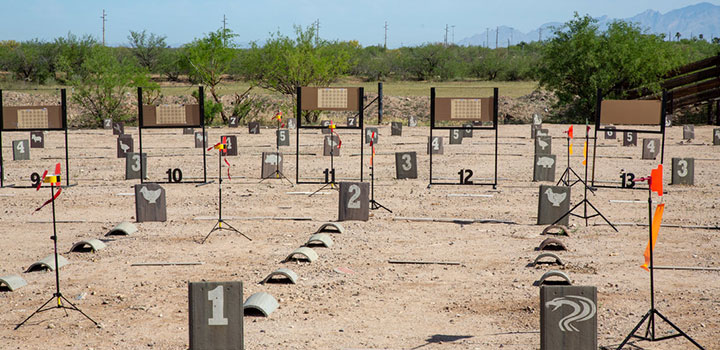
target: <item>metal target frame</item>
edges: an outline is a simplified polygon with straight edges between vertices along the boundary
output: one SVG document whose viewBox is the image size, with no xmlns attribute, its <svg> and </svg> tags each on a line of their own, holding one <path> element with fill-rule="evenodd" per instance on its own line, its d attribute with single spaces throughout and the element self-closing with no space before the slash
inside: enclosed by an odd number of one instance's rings
<svg viewBox="0 0 720 350">
<path fill-rule="evenodd" d="M 5 173 L 4 160 L 2 152 L 2 132 L 26 132 L 49 131 L 64 131 L 65 161 L 66 179 L 63 179 L 67 186 L 72 186 L 70 183 L 69 158 L 68 133 L 67 122 L 67 98 L 66 89 L 60 89 L 60 109 L 61 127 L 35 128 L 5 128 L 5 122 L 4 109 L 6 108 L 3 104 L 2 94 L 4 90 L 0 89 L 0 188 L 5 188 L 4 178 Z M 51 106 L 46 105 L 44 106 L 11 106 L 14 107 L 24 107 L 28 109 L 39 109 Z M 35 186 L 18 186 L 13 184 L 12 186 L 8 186 L 6 187 L 19 188 L 35 188 Z M 58 90 L 56 89 L 48 89 L 51 90 Z"/>
<path fill-rule="evenodd" d="M 206 155 L 207 141 L 205 135 L 206 131 L 205 127 L 204 108 L 204 88 L 198 85 L 199 107 L 199 123 L 193 124 L 185 123 L 181 125 L 176 123 L 164 125 L 158 125 L 157 120 L 154 125 L 145 125 L 143 98 L 142 87 L 137 87 L 138 117 L 139 154 L 143 154 L 142 129 L 179 129 L 199 127 L 202 128 L 203 140 L 202 154 L 203 170 L 203 181 L 151 181 L 148 183 L 179 184 L 203 184 L 208 183 L 207 178 L 207 162 Z M 146 165 L 141 155 L 140 160 L 140 183 L 146 183 L 142 174 L 146 173 Z"/>
<path fill-rule="evenodd" d="M 303 125 L 302 118 L 302 111 L 351 111 L 356 112 L 359 120 L 356 126 L 336 126 L 336 129 L 347 130 L 359 130 L 360 142 L 359 141 L 360 151 L 360 182 L 363 182 L 364 136 L 364 87 L 302 87 L 298 86 L 296 89 L 296 117 L 297 121 L 296 132 L 296 184 L 327 184 L 322 181 L 306 181 L 300 179 L 300 129 L 324 129 L 325 127 L 318 125 Z M 322 107 L 313 105 L 311 108 L 304 108 L 302 104 L 303 89 L 312 89 L 317 91 L 319 89 L 348 89 L 357 90 L 357 109 L 353 108 L 340 108 Z"/>
<path fill-rule="evenodd" d="M 602 127 L 602 103 L 605 101 L 614 101 L 612 100 L 603 100 L 602 90 L 598 89 L 596 103 L 596 110 L 593 143 L 592 175 L 590 183 L 590 187 L 601 188 L 609 188 L 639 190 L 648 190 L 648 187 L 642 187 L 634 186 L 630 188 L 626 187 L 609 185 L 599 185 L 595 183 L 595 175 L 597 148 L 598 132 L 612 131 L 617 133 L 622 132 L 634 132 L 637 134 L 649 134 L 662 135 L 661 141 L 660 158 L 660 164 L 664 164 L 664 152 L 666 133 L 666 108 L 668 101 L 672 100 L 667 91 L 663 91 L 660 103 L 660 116 L 657 124 L 644 124 L 636 122 L 629 122 L 625 124 L 621 123 L 612 123 L 614 128 Z M 618 128 L 617 125 L 644 125 L 659 126 L 659 130 L 646 130 L 634 128 Z M 626 101 L 653 101 L 651 100 L 623 100 Z"/>
<path fill-rule="evenodd" d="M 491 126 L 477 126 L 473 123 L 472 127 L 436 126 L 436 88 L 431 86 L 430 95 L 430 138 L 428 142 L 433 142 L 433 130 L 448 130 L 459 129 L 463 130 L 467 129 L 474 130 L 494 130 L 494 169 L 493 182 L 489 183 L 485 182 L 474 182 L 470 183 L 460 182 L 461 183 L 450 182 L 434 181 L 433 176 L 433 153 L 431 148 L 429 154 L 429 188 L 433 185 L 446 185 L 469 186 L 491 186 L 496 190 L 498 183 L 498 107 L 498 88 L 493 88 L 492 124 Z M 468 98 L 453 97 L 449 99 L 470 99 Z M 458 121 L 473 121 L 470 119 L 458 119 Z"/>
</svg>

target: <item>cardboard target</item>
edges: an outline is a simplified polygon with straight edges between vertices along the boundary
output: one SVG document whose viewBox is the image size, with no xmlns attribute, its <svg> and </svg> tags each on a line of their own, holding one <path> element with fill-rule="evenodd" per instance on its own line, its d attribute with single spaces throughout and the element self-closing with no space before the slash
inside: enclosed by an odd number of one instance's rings
<svg viewBox="0 0 720 350">
<path fill-rule="evenodd" d="M 230 156 L 237 156 L 238 154 L 238 149 L 237 136 L 231 135 L 220 136 L 220 142 L 222 142 L 223 137 L 226 138 L 226 153 L 223 155 Z"/>
<path fill-rule="evenodd" d="M 283 168 L 283 154 L 274 152 L 262 152 L 261 178 L 265 179 L 274 175 L 276 169 L 282 174 Z"/>
<path fill-rule="evenodd" d="M 296 129 L 297 124 L 297 120 L 294 118 L 288 118 L 286 124 L 288 129 Z"/>
<path fill-rule="evenodd" d="M 120 135 L 124 134 L 124 122 L 113 122 L 112 127 L 113 131 L 113 135 Z"/>
<path fill-rule="evenodd" d="M 720 145 L 720 128 L 717 128 L 713 130 L 713 145 Z"/>
<path fill-rule="evenodd" d="M 17 161 L 20 160 L 30 160 L 30 145 L 28 140 L 18 140 L 12 142 L 13 156 L 13 160 Z"/>
<path fill-rule="evenodd" d="M 411 127 L 416 127 L 417 125 L 417 121 L 416 117 L 412 116 L 411 115 L 408 119 L 408 126 Z"/>
<path fill-rule="evenodd" d="M 30 147 L 33 148 L 44 148 L 44 132 L 40 131 L 34 131 L 30 133 Z"/>
<path fill-rule="evenodd" d="M 691 140 L 695 138 L 694 125 L 683 125 L 683 140 Z"/>
<path fill-rule="evenodd" d="M 194 140 L 195 148 L 205 148 L 207 144 L 208 139 L 207 136 L 207 131 L 205 132 L 194 132 Z"/>
<path fill-rule="evenodd" d="M 616 139 L 617 132 L 616 131 L 616 127 L 614 126 L 607 126 L 606 128 L 605 126 L 604 137 L 606 139 Z"/>
<path fill-rule="evenodd" d="M 661 143 L 660 138 L 649 138 L 643 139 L 642 159 L 655 160 L 660 151 Z"/>
<path fill-rule="evenodd" d="M 396 179 L 417 179 L 417 156 L 416 152 L 396 152 L 395 157 Z"/>
<path fill-rule="evenodd" d="M 183 128 L 183 135 L 193 135 L 195 131 L 194 132 L 194 128 L 190 127 L 187 127 Z"/>
<path fill-rule="evenodd" d="M 467 124 L 463 124 L 463 138 L 472 138 L 473 136 L 473 128 L 472 130 L 473 124 L 471 123 L 465 123 Z"/>
<path fill-rule="evenodd" d="M 564 350 L 597 349 L 597 324 L 597 288 L 593 286 L 560 286 L 542 285 L 540 289 L 540 350 Z"/>
<path fill-rule="evenodd" d="M 281 130 L 276 130 L 276 137 L 277 145 L 280 146 L 289 146 L 290 144 L 290 137 L 289 130 L 287 129 L 279 129 Z"/>
<path fill-rule="evenodd" d="M 357 117 L 353 116 L 351 117 L 347 117 L 347 126 L 350 127 L 357 127 L 358 125 Z"/>
<path fill-rule="evenodd" d="M 402 123 L 398 122 L 391 122 L 391 136 L 402 136 Z"/>
<path fill-rule="evenodd" d="M 323 156 L 331 156 L 331 151 L 333 156 L 338 158 L 341 154 L 341 148 L 337 147 L 340 141 L 337 135 L 328 135 L 324 137 Z"/>
<path fill-rule="evenodd" d="M 103 122 L 103 129 L 108 130 L 112 129 L 113 125 L 112 119 L 104 119 Z"/>
<path fill-rule="evenodd" d="M 188 286 L 189 294 L 189 318 L 190 322 L 189 335 L 191 350 L 210 349 L 244 349 L 243 318 L 244 314 L 243 305 L 243 289 L 242 282 L 190 282 Z"/>
<path fill-rule="evenodd" d="M 548 155 L 552 154 L 552 137 L 548 136 L 537 136 L 535 139 L 535 145 L 534 149 L 535 151 L 535 155 Z"/>
<path fill-rule="evenodd" d="M 627 147 L 632 146 L 637 146 L 637 132 L 633 131 L 624 131 L 623 134 L 623 146 Z"/>
<path fill-rule="evenodd" d="M 153 183 L 147 183 L 143 184 L 138 184 L 134 186 L 135 192 L 136 216 L 137 222 L 147 222 L 152 221 L 165 222 L 167 219 L 166 200 L 165 191 L 160 185 Z"/>
<path fill-rule="evenodd" d="M 563 215 L 568 212 L 570 208 L 571 192 L 571 187 L 540 185 L 539 196 L 537 222 L 538 225 L 547 225 L 552 224 Z M 557 223 L 567 226 L 569 222 L 569 215 L 567 215 Z"/>
<path fill-rule="evenodd" d="M 260 134 L 260 127 L 259 122 L 251 122 L 249 123 L 248 124 L 248 130 L 249 134 Z"/>
<path fill-rule="evenodd" d="M 462 129 L 450 129 L 449 132 L 449 144 L 462 144 L 463 136 L 464 133 Z"/>
<path fill-rule="evenodd" d="M 555 182 L 556 155 L 536 155 L 534 160 L 533 175 L 533 181 L 546 181 Z"/>
<path fill-rule="evenodd" d="M 377 146 L 379 138 L 379 133 L 378 128 L 374 127 L 367 127 L 365 130 L 365 144 L 369 144 L 372 139 L 373 144 Z M 374 138 L 373 136 L 374 133 Z"/>
<path fill-rule="evenodd" d="M 126 165 L 125 178 L 126 180 L 137 179 L 141 179 L 147 178 L 147 170 L 148 166 L 146 153 L 142 153 L 142 159 L 140 153 L 131 152 L 126 153 Z M 141 177 L 141 160 L 142 162 L 142 168 L 143 172 Z"/>
<path fill-rule="evenodd" d="M 443 137 L 437 136 L 433 136 L 432 139 L 428 136 L 427 153 L 429 155 L 432 149 L 432 154 L 443 154 Z"/>
<path fill-rule="evenodd" d="M 228 117 L 228 127 L 233 128 L 237 128 L 239 124 L 239 117 L 235 116 L 232 116 Z"/>
<path fill-rule="evenodd" d="M 359 97 L 359 88 L 355 87 L 301 87 L 300 90 L 302 110 L 322 110 L 345 111 L 357 111 L 359 104 L 358 95 Z"/>
<path fill-rule="evenodd" d="M 694 185 L 694 158 L 672 158 L 672 177 L 671 177 L 673 185 Z"/>
<path fill-rule="evenodd" d="M 119 135 L 117 139 L 116 146 L 117 152 L 117 158 L 125 158 L 127 153 L 134 152 L 133 144 L 134 144 L 132 135 L 126 134 L 123 135 Z"/>
<path fill-rule="evenodd" d="M 364 221 L 368 221 L 369 217 L 369 184 L 362 182 L 340 182 L 339 191 L 338 221 L 347 221 L 351 220 Z"/>
<path fill-rule="evenodd" d="M 329 127 L 329 126 L 331 123 L 331 121 L 329 120 L 322 120 L 320 124 L 321 128 L 322 126 L 321 133 L 324 134 L 331 134 L 332 132 Z"/>
</svg>

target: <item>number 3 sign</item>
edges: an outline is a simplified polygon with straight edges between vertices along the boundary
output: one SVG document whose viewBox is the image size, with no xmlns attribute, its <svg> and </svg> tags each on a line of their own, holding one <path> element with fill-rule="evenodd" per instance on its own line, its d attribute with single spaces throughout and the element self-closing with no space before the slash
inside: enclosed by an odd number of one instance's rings
<svg viewBox="0 0 720 350">
<path fill-rule="evenodd" d="M 190 349 L 243 349 L 243 303 L 242 282 L 189 282 L 189 309 L 190 327 L 189 331 Z"/>
</svg>

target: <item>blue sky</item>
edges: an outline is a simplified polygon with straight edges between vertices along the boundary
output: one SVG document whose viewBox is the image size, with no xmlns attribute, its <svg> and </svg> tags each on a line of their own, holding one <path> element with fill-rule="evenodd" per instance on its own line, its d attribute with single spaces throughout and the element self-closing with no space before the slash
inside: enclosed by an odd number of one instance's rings
<svg viewBox="0 0 720 350">
<path fill-rule="evenodd" d="M 505 0 L 501 1 L 459 0 L 361 0 L 357 1 L 335 0 L 272 0 L 246 1 L 188 0 L 135 0 L 113 1 L 67 0 L 0 0 L 0 40 L 26 40 L 34 38 L 49 40 L 68 33 L 93 35 L 100 40 L 102 33 L 102 22 L 100 18 L 103 9 L 107 11 L 106 40 L 109 45 L 126 45 L 129 30 L 142 30 L 166 36 L 169 44 L 174 45 L 188 42 L 222 26 L 223 14 L 227 16 L 228 27 L 238 34 L 238 42 L 262 41 L 272 32 L 292 33 L 293 25 L 308 26 L 316 20 L 320 20 L 320 36 L 326 39 L 357 40 L 364 46 L 383 44 L 384 22 L 388 22 L 388 46 L 393 47 L 443 41 L 445 24 L 454 25 L 456 41 L 484 31 L 486 27 L 506 25 L 524 32 L 530 31 L 547 22 L 565 22 L 576 12 L 597 17 L 604 15 L 614 18 L 627 18 L 651 8 L 664 13 L 674 9 L 698 3 L 700 1 L 670 0 Z M 717 5 L 720 1 L 708 1 Z"/>
</svg>

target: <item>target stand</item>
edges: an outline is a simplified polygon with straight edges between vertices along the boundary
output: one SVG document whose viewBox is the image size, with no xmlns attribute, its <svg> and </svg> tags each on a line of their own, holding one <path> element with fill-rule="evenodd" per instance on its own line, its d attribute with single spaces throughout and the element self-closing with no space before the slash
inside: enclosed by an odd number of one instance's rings
<svg viewBox="0 0 720 350">
<path fill-rule="evenodd" d="M 371 194 L 369 202 L 369 208 L 372 210 L 383 209 L 392 214 L 392 210 L 389 209 L 375 200 L 374 195 L 374 171 L 376 166 L 374 161 L 375 153 L 375 147 L 373 142 L 374 136 L 373 132 L 370 143 L 370 147 L 372 148 L 371 161 L 370 159 L 371 181 L 370 187 L 371 191 Z"/>
<path fill-rule="evenodd" d="M 480 98 L 436 97 L 436 88 L 432 87 L 430 91 L 430 135 L 428 148 L 429 158 L 429 188 L 433 185 L 459 185 L 482 186 L 492 186 L 493 190 L 497 188 L 498 178 L 498 88 L 493 88 L 493 96 Z M 494 170 L 492 182 L 476 182 L 471 179 L 473 175 L 472 170 L 463 168 L 458 173 L 460 177 L 460 182 L 446 182 L 436 180 L 433 176 L 434 141 L 433 134 L 435 130 L 458 130 L 494 130 Z M 438 122 L 472 122 L 471 126 L 465 124 L 458 126 L 438 125 Z M 481 123 L 491 123 L 490 127 Z"/>
<path fill-rule="evenodd" d="M 313 196 L 329 186 L 332 190 L 339 190 L 336 182 L 334 162 L 334 158 L 335 150 L 340 150 L 340 139 L 339 135 L 335 132 L 336 126 L 332 122 L 327 128 L 331 131 L 329 136 L 330 144 L 328 147 L 330 155 L 330 168 L 327 168 L 324 173 L 325 177 L 325 184 L 317 190 L 310 194 L 309 197 Z M 337 147 L 335 144 L 335 139 L 337 136 L 338 142 Z"/>
<path fill-rule="evenodd" d="M 664 164 L 664 152 L 666 129 L 666 110 L 668 101 L 673 101 L 667 91 L 663 91 L 661 100 L 603 100 L 602 92 L 599 88 L 597 92 L 595 126 L 595 135 L 593 142 L 592 177 L 589 185 L 594 188 L 615 188 L 644 190 L 648 188 L 636 187 L 633 173 L 623 171 L 621 175 L 621 185 L 602 185 L 595 182 L 601 182 L 595 177 L 598 132 L 604 133 L 610 131 L 614 133 L 623 132 L 633 136 L 633 141 L 637 143 L 637 134 L 643 133 L 650 134 L 661 134 L 660 159 L 660 164 Z M 652 126 L 652 129 L 640 129 L 636 126 Z M 623 128 L 622 126 L 635 126 L 634 128 Z"/>
<path fill-rule="evenodd" d="M 143 154 L 143 130 L 148 129 L 176 129 L 193 128 L 197 127 L 202 129 L 201 133 L 206 136 L 204 112 L 204 87 L 198 86 L 198 104 L 172 105 L 145 105 L 143 102 L 143 91 L 141 86 L 137 90 L 138 112 L 139 154 Z M 168 177 L 167 181 L 151 181 L 155 183 L 165 183 L 172 184 L 179 183 L 208 184 L 207 175 L 207 167 L 206 152 L 207 142 L 206 137 L 202 137 L 202 180 L 183 181 L 182 172 L 180 168 L 168 169 Z M 146 174 L 147 165 L 145 160 L 140 158 L 140 174 Z M 145 182 L 145 176 L 140 176 L 141 183 Z"/>
<path fill-rule="evenodd" d="M 296 117 L 297 121 L 296 134 L 296 184 L 323 184 L 322 189 L 329 186 L 333 188 L 337 187 L 335 182 L 336 178 L 333 147 L 331 147 L 331 167 L 324 171 L 325 181 L 311 181 L 302 179 L 300 175 L 301 164 L 300 159 L 300 150 L 301 130 L 316 129 L 325 129 L 329 126 L 315 125 L 304 125 L 303 112 L 316 111 L 345 111 L 356 112 L 357 122 L 351 125 L 342 126 L 336 125 L 335 130 L 359 130 L 360 163 L 359 161 L 360 182 L 363 182 L 364 116 L 364 89 L 360 87 L 296 87 Z"/>
<path fill-rule="evenodd" d="M 635 179 L 636 182 L 642 182 L 646 181 L 649 183 L 648 190 L 648 219 L 649 234 L 648 247 L 645 253 L 649 252 L 649 258 L 643 266 L 650 272 L 650 295 L 651 301 L 650 308 L 627 336 L 616 349 L 621 350 L 628 342 L 631 338 L 635 338 L 639 340 L 654 342 L 661 341 L 678 337 L 683 337 L 699 349 L 704 350 L 705 348 L 698 343 L 661 313 L 655 306 L 654 283 L 654 268 L 653 253 L 654 249 L 653 228 L 654 220 L 652 210 L 652 192 L 656 192 L 661 197 L 663 193 L 662 172 L 662 163 L 657 168 L 651 171 L 651 176 L 645 178 Z M 656 332 L 656 316 L 667 324 L 677 332 L 675 333 L 666 335 L 658 336 Z M 643 336 L 636 333 L 647 320 L 647 325 Z M 659 215 L 658 221 L 662 219 L 662 212 L 656 212 L 655 216 Z M 660 228 L 660 221 L 657 224 L 657 230 Z M 657 231 L 655 236 L 657 240 Z M 660 205 L 664 206 L 664 202 Z"/>
<path fill-rule="evenodd" d="M 222 230 L 226 230 L 238 233 L 252 242 L 251 238 L 235 228 L 224 220 L 222 217 L 222 164 L 223 156 L 227 154 L 226 143 L 225 136 L 222 141 L 209 149 L 218 149 L 218 219 L 216 223 L 209 233 L 202 240 L 201 244 L 204 244 L 213 232 Z M 230 178 L 229 171 L 229 163 L 225 162 L 228 164 L 228 178 Z M 224 223 L 226 227 L 222 227 Z"/>
<path fill-rule="evenodd" d="M 4 161 L 2 149 L 2 138 L 3 132 L 25 132 L 64 131 L 64 139 L 65 163 L 67 188 L 76 184 L 70 184 L 69 155 L 67 117 L 67 100 L 66 89 L 60 89 L 60 105 L 28 106 L 3 106 L 3 92 L 0 88 L 0 188 L 8 187 L 17 188 L 35 188 L 42 184 L 42 179 L 38 173 L 32 173 L 30 177 L 31 184 L 27 185 L 12 184 L 8 185 L 5 184 L 5 178 L 7 174 L 7 170 Z M 23 152 L 30 152 L 23 144 Z"/>
<path fill-rule="evenodd" d="M 53 236 L 50 237 L 53 242 L 54 247 L 55 273 L 55 293 L 41 306 L 15 327 L 14 330 L 18 329 L 34 316 L 39 313 L 55 309 L 61 309 L 65 312 L 66 318 L 68 315 L 67 310 L 79 312 L 83 316 L 98 326 L 99 324 L 61 294 L 59 279 L 59 272 L 57 240 L 58 240 L 57 234 L 56 221 L 55 201 L 62 191 L 60 169 L 60 162 L 56 166 L 55 175 L 45 176 L 41 181 L 50 185 L 51 195 L 49 200 L 35 211 L 41 210 L 46 204 L 51 204 L 53 228 Z M 58 188 L 58 192 L 54 192 L 56 183 Z M 38 185 L 36 190 L 40 190 L 40 185 Z M 49 304 L 54 301 L 56 304 Z"/>
<path fill-rule="evenodd" d="M 571 166 L 570 161 L 570 153 L 571 139 L 570 130 L 566 131 L 568 135 L 566 138 L 566 145 L 567 165 L 559 180 L 556 184 L 558 187 L 561 183 L 567 187 L 571 187 L 578 183 L 582 183 L 585 187 L 593 192 L 594 192 L 596 188 L 588 187 L 586 179 L 584 181 Z M 587 143 L 587 134 L 585 140 Z"/>
<path fill-rule="evenodd" d="M 282 183 L 285 179 L 290 185 L 294 187 L 294 185 L 291 180 L 286 177 L 280 169 L 280 154 L 279 150 L 280 144 L 280 138 L 279 140 L 280 135 L 281 121 L 282 113 L 278 112 L 274 118 L 277 122 L 276 133 L 276 151 L 275 153 L 276 157 L 276 161 L 275 168 L 274 172 L 262 178 L 259 182 L 260 183 L 268 179 L 280 179 Z"/>
</svg>

